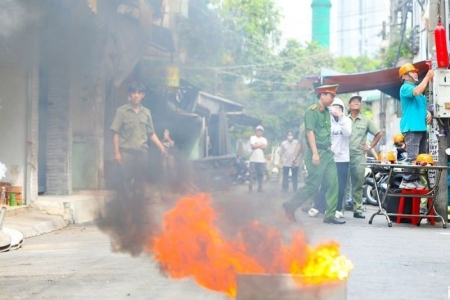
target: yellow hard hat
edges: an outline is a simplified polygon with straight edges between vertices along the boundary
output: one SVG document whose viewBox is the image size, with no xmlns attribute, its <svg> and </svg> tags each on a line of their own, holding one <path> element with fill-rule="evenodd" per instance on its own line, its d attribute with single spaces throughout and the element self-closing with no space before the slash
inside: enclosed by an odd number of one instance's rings
<svg viewBox="0 0 450 300">
<path fill-rule="evenodd" d="M 385 152 L 386 154 L 386 158 L 389 162 L 394 163 L 396 160 L 396 158 L 393 152 L 391 151 L 387 151 Z M 378 161 L 381 161 L 382 159 L 382 153 L 381 151 L 378 155 Z"/>
<path fill-rule="evenodd" d="M 395 135 L 393 139 L 394 141 L 394 143 L 404 142 L 404 136 L 402 134 L 399 134 Z"/>
<path fill-rule="evenodd" d="M 400 78 L 404 75 L 411 71 L 417 72 L 420 71 L 416 68 L 411 63 L 407 63 L 403 65 L 402 65 L 399 70 L 399 76 Z"/>
<path fill-rule="evenodd" d="M 424 166 L 427 165 L 434 165 L 434 160 L 432 156 L 430 154 L 426 153 L 421 153 L 423 154 L 419 154 L 416 159 L 416 164 Z"/>
</svg>

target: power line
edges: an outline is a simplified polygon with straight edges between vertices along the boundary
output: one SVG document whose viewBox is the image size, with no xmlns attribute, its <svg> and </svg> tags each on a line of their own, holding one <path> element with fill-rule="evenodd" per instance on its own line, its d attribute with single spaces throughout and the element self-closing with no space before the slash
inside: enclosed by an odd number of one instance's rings
<svg viewBox="0 0 450 300">
<path fill-rule="evenodd" d="M 263 46 L 260 44 L 258 44 L 254 41 L 234 31 L 229 28 L 224 28 L 226 31 L 236 35 L 241 38 L 246 40 L 246 42 L 248 42 L 261 49 L 265 52 L 270 51 L 270 47 L 266 48 L 267 45 Z M 317 36 L 334 33 L 348 32 L 353 31 L 360 30 L 360 26 L 356 26 L 358 27 L 353 28 L 330 31 L 329 32 L 329 33 L 320 34 Z M 193 2 L 188 3 L 191 5 L 206 16 L 209 17 L 208 13 L 202 8 L 201 8 Z M 373 28 L 381 27 L 384 25 L 380 24 L 378 25 L 374 25 L 362 27 L 362 29 Z M 380 9 L 376 9 L 374 10 L 370 10 L 365 12 L 365 14 L 369 14 L 375 12 L 381 11 Z M 212 21 L 218 21 L 219 26 L 224 24 L 220 23 L 217 19 Z M 350 15 L 345 15 L 342 17 L 350 16 L 354 15 L 352 14 L 348 14 Z M 212 9 L 210 12 L 215 13 Z M 324 21 L 327 18 L 323 18 Z M 208 31 L 206 30 L 202 30 L 206 32 Z M 356 15 L 360 13 L 355 14 Z M 297 23 L 292 23 L 295 24 Z"/>
<path fill-rule="evenodd" d="M 234 31 L 229 28 L 225 28 L 225 30 L 238 36 L 241 38 L 246 39 L 246 41 L 256 46 L 265 51 L 270 50 L 265 47 L 265 46 L 258 44 L 254 41 Z M 189 4 L 196 8 L 198 11 L 202 12 L 205 16 L 209 17 L 208 13 L 206 11 L 195 4 L 193 3 L 195 2 L 190 1 Z M 218 20 L 213 20 L 216 21 L 220 25 L 224 25 Z M 214 13 L 216 13 L 212 10 L 209 11 Z"/>
<path fill-rule="evenodd" d="M 268 66 L 273 65 L 273 63 L 263 64 L 255 64 L 236 66 L 227 66 L 215 67 L 209 66 L 199 61 L 198 62 L 206 67 L 203 69 L 208 69 L 213 70 L 220 73 L 235 76 L 240 78 L 244 81 L 249 80 L 249 77 L 245 75 L 239 74 L 233 72 L 225 71 L 227 69 L 245 68 L 246 67 Z M 266 83 L 285 85 L 291 85 L 296 83 L 291 81 L 290 83 L 284 82 L 279 82 L 267 80 L 258 79 L 257 82 Z M 279 74 L 284 72 L 281 70 L 270 68 L 265 68 L 267 69 L 257 70 L 260 72 L 266 72 L 270 75 L 275 73 Z M 278 63 L 285 63 L 298 60 L 298 58 L 292 58 L 280 59 L 280 57 Z M 263 47 L 257 44 L 248 38 L 247 40 L 261 49 L 265 51 L 270 51 L 270 48 Z M 318 56 L 327 55 L 327 53 L 319 53 L 317 54 L 306 55 L 306 56 L 302 58 L 312 58 Z M 237 35 L 241 38 L 245 39 L 245 37 L 237 33 L 230 29 L 226 29 L 227 31 Z M 196 8 L 201 12 L 209 17 L 209 15 L 202 9 L 195 5 L 192 5 Z M 359 30 L 359 27 L 354 29 L 350 29 L 335 31 L 336 32 L 341 32 L 355 30 Z M 186 69 L 196 69 L 191 67 L 186 67 Z M 372 27 L 378 27 L 376 26 L 369 26 Z M 273 52 L 269 54 L 274 54 Z"/>
<path fill-rule="evenodd" d="M 225 28 L 226 31 L 236 35 L 241 38 L 245 39 L 246 41 L 256 46 L 265 51 L 270 51 L 270 49 L 266 48 L 265 47 L 246 37 L 234 31 L 229 28 Z M 361 27 L 357 26 L 353 28 L 343 29 L 339 30 L 329 31 L 330 34 L 333 33 L 348 32 L 353 31 L 360 30 L 360 28 L 364 29 L 381 27 L 384 25 L 380 24 L 378 25 L 374 25 Z M 194 7 L 207 16 L 209 15 L 204 11 L 204 10 L 193 3 L 191 2 Z M 380 11 L 382 10 L 369 10 L 371 11 L 367 11 L 367 14 L 374 12 Z M 323 18 L 318 20 L 326 20 L 326 18 Z M 320 35 L 324 35 L 329 33 L 325 33 L 323 34 L 318 34 Z M 208 32 L 207 30 L 203 30 L 201 31 Z M 218 23 L 218 24 L 223 25 L 222 23 Z M 292 23 L 295 24 L 300 24 L 298 23 Z M 215 11 L 210 11 L 213 12 Z M 349 16 L 351 15 L 346 15 Z"/>
</svg>

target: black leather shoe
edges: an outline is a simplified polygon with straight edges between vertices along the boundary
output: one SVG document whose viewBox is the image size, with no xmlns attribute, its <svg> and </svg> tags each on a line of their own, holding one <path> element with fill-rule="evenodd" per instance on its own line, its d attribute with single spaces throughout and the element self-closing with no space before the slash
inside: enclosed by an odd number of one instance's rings
<svg viewBox="0 0 450 300">
<path fill-rule="evenodd" d="M 358 212 L 359 213 L 354 213 L 353 216 L 354 218 L 365 219 L 365 217 L 362 213 Z"/>
<path fill-rule="evenodd" d="M 334 218 L 324 218 L 323 221 L 323 223 L 332 224 L 336 224 L 341 225 L 346 223 L 346 221 L 341 220 Z"/>
<path fill-rule="evenodd" d="M 296 222 L 295 211 L 291 209 L 290 204 L 286 202 L 282 204 L 283 208 L 284 208 L 286 217 L 292 222 Z"/>
</svg>

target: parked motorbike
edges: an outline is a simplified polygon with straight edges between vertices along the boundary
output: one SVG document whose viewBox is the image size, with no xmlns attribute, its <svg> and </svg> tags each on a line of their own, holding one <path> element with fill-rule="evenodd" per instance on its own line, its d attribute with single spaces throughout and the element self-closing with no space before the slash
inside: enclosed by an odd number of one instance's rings
<svg viewBox="0 0 450 300">
<path fill-rule="evenodd" d="M 249 181 L 251 175 L 250 168 L 250 162 L 245 160 L 244 158 L 239 158 L 238 156 L 237 161 L 235 166 L 237 175 L 233 183 L 231 184 L 235 185 L 240 184 L 244 184 Z M 265 167 L 264 174 L 264 179 L 262 180 L 266 181 L 270 180 L 270 173 L 267 167 Z M 254 180 L 256 180 L 255 177 Z"/>
<path fill-rule="evenodd" d="M 374 206 L 378 205 L 378 199 L 376 193 L 375 184 L 374 180 L 372 176 L 372 169 L 366 168 L 365 176 L 365 180 L 363 190 L 363 196 L 365 199 L 366 204 L 374 205 Z M 388 178 L 388 169 L 382 168 L 375 173 L 375 179 L 378 187 L 386 189 L 387 185 L 386 183 Z"/>
<path fill-rule="evenodd" d="M 363 190 L 363 196 L 365 199 L 365 203 L 376 206 L 378 205 L 378 199 L 376 194 L 375 185 L 372 174 L 372 168 L 366 167 L 365 172 L 365 178 Z M 375 178 L 377 185 L 379 189 L 379 195 L 381 199 L 383 193 L 387 188 L 387 183 L 389 172 L 389 168 L 378 167 L 380 168 L 375 168 Z M 396 156 L 399 162 L 403 161 L 407 158 L 402 153 L 402 156 Z M 398 181 L 398 176 L 395 175 L 390 179 Z M 369 158 L 366 162 L 374 162 L 374 159 Z"/>
<path fill-rule="evenodd" d="M 239 157 L 238 156 L 237 161 L 235 166 L 237 174 L 235 179 L 232 185 L 243 184 L 249 180 L 250 176 L 249 162 L 244 159 L 244 158 Z"/>
</svg>

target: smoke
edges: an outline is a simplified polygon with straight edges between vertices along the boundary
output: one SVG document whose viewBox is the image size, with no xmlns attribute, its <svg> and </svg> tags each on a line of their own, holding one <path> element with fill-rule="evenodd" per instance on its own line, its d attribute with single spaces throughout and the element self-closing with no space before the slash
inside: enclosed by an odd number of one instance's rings
<svg viewBox="0 0 450 300">
<path fill-rule="evenodd" d="M 248 193 L 246 184 L 234 187 L 232 191 L 225 193 L 217 193 L 213 195 L 214 200 L 212 204 L 216 210 L 220 215 L 218 226 L 229 236 L 235 236 L 242 228 L 255 221 L 262 223 L 269 226 L 278 227 L 283 232 L 283 236 L 289 237 L 291 230 L 295 227 L 301 226 L 303 220 L 299 220 L 294 224 L 287 220 L 284 214 L 284 211 L 281 206 L 282 202 L 288 200 L 291 195 L 281 194 L 278 182 L 268 182 L 263 185 L 264 193 Z"/>
<path fill-rule="evenodd" d="M 197 190 L 193 183 L 193 171 L 190 163 L 177 154 L 169 158 L 173 160 L 170 166 L 167 165 L 168 158 L 150 156 L 153 158 L 150 163 L 150 171 L 143 176 L 149 180 L 140 186 L 135 186 L 134 193 L 139 194 L 139 190 L 144 191 L 144 196 L 140 197 L 129 195 L 124 195 L 121 189 L 123 185 L 123 179 L 120 165 L 115 171 L 115 185 L 118 191 L 116 196 L 107 204 L 104 217 L 97 222 L 98 228 L 110 236 L 112 251 L 127 253 L 133 256 L 138 256 L 147 252 L 148 247 L 152 244 L 153 238 L 160 232 L 162 216 L 168 210 L 172 208 L 176 205 L 176 201 L 184 194 L 191 193 L 195 193 Z"/>
<path fill-rule="evenodd" d="M 39 14 L 37 10 L 33 10 L 31 5 L 26 5 L 20 0 L 0 0 L 0 38 L 4 39 L 9 37 L 16 33 L 29 24 L 37 20 Z"/>
<path fill-rule="evenodd" d="M 218 185 L 213 181 L 209 182 L 215 187 L 205 185 L 203 170 L 194 169 L 191 163 L 179 156 L 175 157 L 175 162 L 168 174 L 165 170 L 162 158 L 151 155 L 151 171 L 149 175 L 150 180 L 145 186 L 145 197 L 140 198 L 126 199 L 120 196 L 115 197 L 107 206 L 105 217 L 98 221 L 98 228 L 110 236 L 113 251 L 126 253 L 135 256 L 148 253 L 156 236 L 161 233 L 162 218 L 165 213 L 175 207 L 179 199 L 186 195 L 194 195 L 203 192 L 210 192 L 213 199 L 212 205 L 219 217 L 216 224 L 225 237 L 233 238 L 240 234 L 245 234 L 245 229 L 255 221 L 264 225 L 278 228 L 282 235 L 283 240 L 290 240 L 292 230 L 301 226 L 301 222 L 291 224 L 286 218 L 281 207 L 281 202 L 287 200 L 281 196 L 277 183 L 265 182 L 265 193 L 247 193 L 247 185 L 240 185 L 218 191 L 214 190 Z M 262 237 L 246 235 L 245 239 L 256 245 Z M 120 175 L 117 171 L 115 184 L 118 188 L 121 183 Z"/>
</svg>

